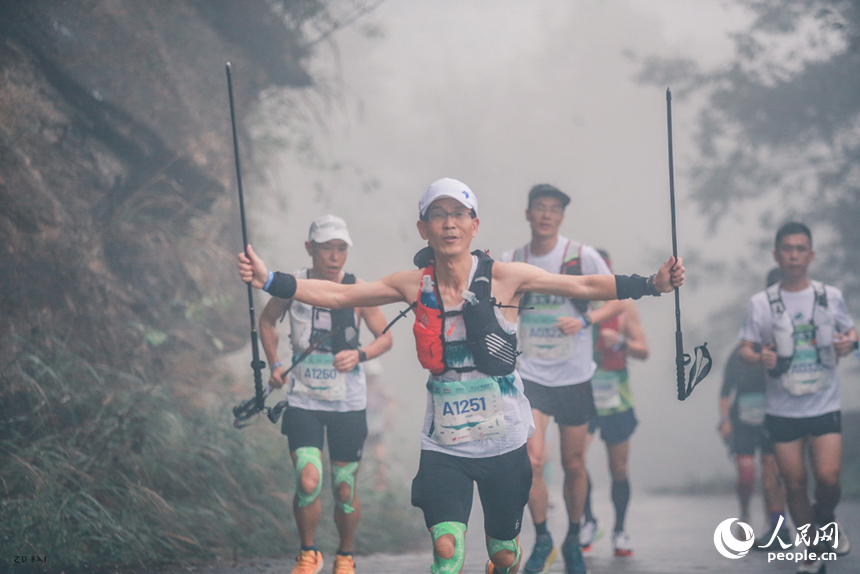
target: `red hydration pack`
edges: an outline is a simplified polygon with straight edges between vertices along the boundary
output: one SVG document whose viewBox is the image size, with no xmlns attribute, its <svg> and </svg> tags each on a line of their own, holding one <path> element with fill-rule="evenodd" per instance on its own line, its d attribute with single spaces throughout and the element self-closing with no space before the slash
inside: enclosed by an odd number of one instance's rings
<svg viewBox="0 0 860 574">
<path fill-rule="evenodd" d="M 445 311 L 441 296 L 436 285 L 433 252 L 429 247 L 420 251 L 415 258 L 416 265 L 422 268 L 422 278 L 415 306 L 415 321 L 413 327 L 417 352 L 421 365 L 435 375 L 440 375 L 451 369 L 459 372 L 478 371 L 490 376 L 506 376 L 513 372 L 516 366 L 517 348 L 516 334 L 506 332 L 499 323 L 495 315 L 495 308 L 498 304 L 492 296 L 491 288 L 493 261 L 487 254 L 481 251 L 471 252 L 479 260 L 469 291 L 471 297 L 464 302 L 462 311 Z M 444 317 L 452 317 L 462 315 L 467 334 L 466 341 L 446 341 L 443 331 Z M 466 344 L 474 362 L 474 366 L 451 367 L 445 351 Z"/>
<path fill-rule="evenodd" d="M 446 371 L 442 333 L 443 325 L 443 317 L 439 302 L 441 298 L 438 294 L 434 280 L 435 272 L 434 265 L 430 264 L 423 269 L 421 283 L 415 309 L 415 318 L 413 329 L 418 357 L 421 365 L 435 375 L 440 375 Z"/>
</svg>

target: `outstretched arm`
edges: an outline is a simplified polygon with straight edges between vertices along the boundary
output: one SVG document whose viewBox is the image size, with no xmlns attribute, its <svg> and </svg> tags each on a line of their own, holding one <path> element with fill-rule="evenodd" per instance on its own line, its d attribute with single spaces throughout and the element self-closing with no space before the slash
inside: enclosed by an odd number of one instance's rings
<svg viewBox="0 0 860 574">
<path fill-rule="evenodd" d="M 400 272 L 388 276 L 376 282 L 345 285 L 329 281 L 296 279 L 285 274 L 278 274 L 283 278 L 289 277 L 290 293 L 272 292 L 275 296 L 290 298 L 315 306 L 330 309 L 361 307 L 371 307 L 406 300 L 399 287 L 405 284 L 404 280 L 409 272 Z M 255 253 L 252 247 L 248 244 L 247 253 L 238 254 L 238 266 L 242 280 L 261 290 L 269 281 L 269 271 L 265 264 Z"/>
<path fill-rule="evenodd" d="M 530 265 L 521 263 L 498 264 L 506 280 L 514 283 L 516 293 L 531 292 L 561 296 L 571 298 L 593 300 L 608 300 L 617 299 L 619 295 L 616 288 L 616 278 L 625 276 L 599 275 L 587 275 L 581 276 L 554 274 Z M 655 276 L 654 285 L 657 293 L 668 293 L 683 284 L 685 271 L 680 258 L 675 262 L 674 257 L 670 257 L 661 267 Z"/>
</svg>

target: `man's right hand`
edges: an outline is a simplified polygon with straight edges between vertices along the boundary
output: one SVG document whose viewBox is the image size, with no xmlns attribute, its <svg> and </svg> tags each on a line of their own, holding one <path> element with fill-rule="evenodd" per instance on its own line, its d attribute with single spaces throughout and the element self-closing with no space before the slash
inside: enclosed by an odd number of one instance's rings
<svg viewBox="0 0 860 574">
<path fill-rule="evenodd" d="M 269 381 L 269 385 L 274 389 L 279 389 L 285 384 L 284 377 L 286 373 L 286 367 L 280 365 L 271 370 L 271 373 Z"/>
<path fill-rule="evenodd" d="M 772 369 L 776 367 L 777 361 L 777 354 L 775 351 L 775 346 L 771 344 L 772 345 L 763 346 L 760 353 L 762 365 L 767 369 Z"/>
<path fill-rule="evenodd" d="M 246 283 L 250 283 L 255 288 L 262 289 L 268 279 L 268 270 L 265 264 L 255 253 L 250 243 L 247 247 L 247 253 L 242 253 L 238 254 L 238 264 L 241 280 Z"/>
</svg>

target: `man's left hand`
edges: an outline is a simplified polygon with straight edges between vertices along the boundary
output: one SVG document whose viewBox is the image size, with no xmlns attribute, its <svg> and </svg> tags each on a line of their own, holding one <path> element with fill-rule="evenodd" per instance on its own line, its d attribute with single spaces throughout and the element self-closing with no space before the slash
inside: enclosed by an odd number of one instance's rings
<svg viewBox="0 0 860 574">
<path fill-rule="evenodd" d="M 333 366 L 341 373 L 347 373 L 352 371 L 359 362 L 359 350 L 345 350 L 340 352 L 335 355 Z"/>
<path fill-rule="evenodd" d="M 843 357 L 851 353 L 854 342 L 851 338 L 841 333 L 836 333 L 834 336 L 834 342 L 833 344 L 838 357 Z"/>
<path fill-rule="evenodd" d="M 579 318 L 562 316 L 557 318 L 555 326 L 561 330 L 563 334 L 570 336 L 579 333 L 583 328 L 583 323 Z"/>
<path fill-rule="evenodd" d="M 670 257 L 661 267 L 655 278 L 655 287 L 659 293 L 668 293 L 683 285 L 685 277 L 685 269 L 683 266 L 683 259 L 679 257 L 676 262 L 675 257 Z"/>
</svg>

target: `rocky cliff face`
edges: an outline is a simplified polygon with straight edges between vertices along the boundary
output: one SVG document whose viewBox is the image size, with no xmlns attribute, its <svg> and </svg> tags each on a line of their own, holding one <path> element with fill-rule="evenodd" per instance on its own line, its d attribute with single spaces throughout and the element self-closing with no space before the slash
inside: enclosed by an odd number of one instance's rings
<svg viewBox="0 0 860 574">
<path fill-rule="evenodd" d="M 224 63 L 233 61 L 238 113 L 249 110 L 261 89 L 271 86 L 309 86 L 310 78 L 302 66 L 299 26 L 321 8 L 317 1 L 138 0 L 32 0 L 0 3 L 0 281 L 0 364 L 6 364 L 26 345 L 52 334 L 94 361 L 121 364 L 142 349 L 160 348 L 156 356 L 186 347 L 219 349 L 235 347 L 245 340 L 248 319 L 242 305 L 226 305 L 242 291 L 236 289 L 231 254 L 241 248 Z"/>
</svg>

